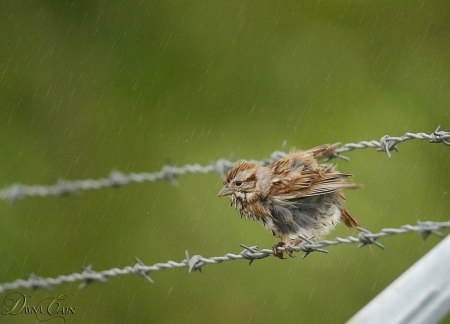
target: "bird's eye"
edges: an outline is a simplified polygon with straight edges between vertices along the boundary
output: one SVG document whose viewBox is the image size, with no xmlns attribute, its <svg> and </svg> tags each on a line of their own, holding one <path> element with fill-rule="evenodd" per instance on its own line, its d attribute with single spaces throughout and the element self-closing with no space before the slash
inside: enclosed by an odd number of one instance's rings
<svg viewBox="0 0 450 324">
<path fill-rule="evenodd" d="M 242 185 L 242 181 L 237 181 L 235 182 L 236 186 L 240 187 Z"/>
</svg>

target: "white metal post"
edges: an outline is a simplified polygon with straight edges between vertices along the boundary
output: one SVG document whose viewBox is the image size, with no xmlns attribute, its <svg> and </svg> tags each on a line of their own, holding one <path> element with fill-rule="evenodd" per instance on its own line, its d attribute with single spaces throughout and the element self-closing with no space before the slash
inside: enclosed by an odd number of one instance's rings
<svg viewBox="0 0 450 324">
<path fill-rule="evenodd" d="M 425 324 L 439 323 L 450 311 L 450 235 L 449 235 L 411 267 L 356 314 L 346 323 L 351 324 Z"/>
</svg>

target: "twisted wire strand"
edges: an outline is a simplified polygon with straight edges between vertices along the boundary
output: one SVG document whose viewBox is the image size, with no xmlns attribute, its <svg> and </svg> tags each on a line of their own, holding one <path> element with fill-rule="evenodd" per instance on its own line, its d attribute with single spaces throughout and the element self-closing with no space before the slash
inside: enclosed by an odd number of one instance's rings
<svg viewBox="0 0 450 324">
<path fill-rule="evenodd" d="M 84 190 L 102 189 L 108 187 L 117 187 L 136 182 L 140 183 L 145 182 L 151 182 L 165 180 L 171 181 L 175 185 L 177 185 L 176 177 L 180 175 L 191 173 L 218 173 L 224 178 L 229 170 L 233 167 L 235 163 L 226 159 L 221 159 L 209 165 L 203 166 L 199 164 L 187 164 L 181 167 L 166 165 L 159 172 L 151 173 L 133 173 L 125 174 L 119 171 L 112 171 L 107 178 L 77 180 L 71 181 L 59 180 L 55 185 L 30 185 L 14 184 L 0 190 L 0 200 L 8 200 L 13 203 L 24 197 L 31 196 L 59 196 L 77 193 Z M 267 165 L 284 157 L 286 153 L 280 151 L 276 151 L 271 154 L 271 158 L 258 161 L 252 159 L 250 162 L 262 165 Z"/>
<path fill-rule="evenodd" d="M 374 148 L 378 148 L 377 151 L 386 152 L 390 158 L 391 156 L 390 151 L 395 150 L 398 152 L 398 148 L 395 146 L 399 143 L 414 139 L 423 140 L 427 140 L 431 143 L 442 143 L 447 146 L 450 146 L 450 143 L 447 141 L 450 137 L 450 132 L 440 131 L 440 124 L 432 134 L 420 133 L 414 133 L 406 132 L 403 136 L 397 137 L 391 137 L 388 135 L 383 136 L 380 140 L 380 142 L 374 140 L 370 141 L 362 141 L 356 144 L 354 143 L 348 143 L 337 149 L 333 157 L 341 157 L 340 153 L 351 151 L 357 149 Z"/>
<path fill-rule="evenodd" d="M 201 272 L 203 266 L 209 264 L 217 264 L 227 261 L 231 261 L 241 259 L 249 260 L 249 265 L 255 260 L 266 258 L 273 254 L 272 249 L 266 249 L 258 250 L 257 246 L 249 247 L 240 243 L 244 250 L 238 254 L 227 253 L 223 256 L 205 258 L 200 255 L 195 255 L 190 258 L 187 250 L 186 253 L 186 258 L 180 262 L 170 261 L 163 263 L 157 263 L 151 266 L 147 266 L 140 260 L 135 258 L 136 262 L 134 266 L 127 266 L 121 269 L 115 268 L 98 272 L 92 270 L 92 265 L 83 268 L 82 273 L 75 273 L 68 275 L 61 275 L 55 278 L 44 278 L 31 274 L 27 280 L 19 279 L 13 282 L 0 284 L 0 293 L 21 288 L 30 289 L 44 288 L 49 290 L 53 289 L 53 286 L 80 281 L 83 282 L 77 287 L 81 289 L 94 282 L 106 282 L 109 277 L 133 274 L 143 277 L 153 284 L 153 281 L 148 274 L 170 268 L 175 268 L 188 267 L 189 273 L 198 270 Z M 450 221 L 444 222 L 436 222 L 430 221 L 422 222 L 418 221 L 417 225 L 405 225 L 399 228 L 387 228 L 383 229 L 378 233 L 372 233 L 365 229 L 357 228 L 360 232 L 357 237 L 350 236 L 343 238 L 338 237 L 332 240 L 324 240 L 316 242 L 312 241 L 313 237 L 309 238 L 299 237 L 303 240 L 299 245 L 287 247 L 293 252 L 305 252 L 303 259 L 312 252 L 330 253 L 322 247 L 343 244 L 348 244 L 359 243 L 358 247 L 366 245 L 374 244 L 384 249 L 383 245 L 376 241 L 379 238 L 412 232 L 418 232 L 424 240 L 431 234 L 441 236 L 445 236 L 439 231 L 450 227 Z M 284 252 L 284 248 L 279 247 L 278 252 Z"/>
<path fill-rule="evenodd" d="M 59 180 L 56 184 L 50 185 L 23 185 L 19 183 L 4 188 L 0 190 L 0 200 L 7 200 L 13 203 L 24 197 L 31 196 L 59 196 L 77 193 L 84 190 L 102 189 L 108 187 L 117 187 L 136 182 L 149 182 L 167 180 L 177 185 L 176 177 L 184 174 L 193 173 L 217 173 L 225 178 L 227 172 L 234 166 L 235 162 L 225 159 L 220 159 L 208 165 L 204 166 L 197 164 L 189 164 L 179 167 L 168 165 L 163 166 L 161 171 L 153 173 L 133 173 L 125 174 L 119 171 L 114 171 L 106 178 L 77 180 L 71 181 Z M 349 143 L 339 147 L 340 143 L 334 144 L 335 150 L 327 157 L 326 161 L 333 158 L 350 159 L 340 153 L 351 151 L 357 149 L 374 148 L 378 148 L 378 151 L 384 151 L 391 157 L 390 151 L 394 150 L 398 151 L 396 144 L 412 139 L 427 140 L 431 143 L 442 143 L 449 146 L 450 132 L 440 131 L 440 125 L 433 134 L 420 133 L 407 133 L 400 137 L 391 137 L 388 135 L 383 136 L 379 142 L 374 140 L 370 141 L 362 141 L 358 143 Z M 279 151 L 274 151 L 270 157 L 259 161 L 255 160 L 248 161 L 261 165 L 267 165 L 284 157 L 287 152 Z M 286 148 L 286 141 L 282 145 Z"/>
</svg>

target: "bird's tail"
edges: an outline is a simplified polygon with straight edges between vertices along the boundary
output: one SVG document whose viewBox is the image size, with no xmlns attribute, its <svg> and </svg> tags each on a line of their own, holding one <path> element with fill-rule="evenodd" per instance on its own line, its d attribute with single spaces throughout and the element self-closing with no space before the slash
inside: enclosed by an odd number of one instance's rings
<svg viewBox="0 0 450 324">
<path fill-rule="evenodd" d="M 340 206 L 341 218 L 342 222 L 349 228 L 356 227 L 361 227 L 361 226 L 357 220 L 351 216 L 349 212 L 344 205 Z"/>
</svg>

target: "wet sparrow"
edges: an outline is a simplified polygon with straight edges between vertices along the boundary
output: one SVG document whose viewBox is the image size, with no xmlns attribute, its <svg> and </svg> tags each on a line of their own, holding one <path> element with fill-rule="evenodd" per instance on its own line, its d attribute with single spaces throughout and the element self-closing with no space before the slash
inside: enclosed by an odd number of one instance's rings
<svg viewBox="0 0 450 324">
<path fill-rule="evenodd" d="M 283 253 L 278 253 L 277 248 L 284 245 L 288 255 L 292 257 L 289 247 L 290 244 L 297 244 L 301 242 L 298 235 L 306 237 L 314 236 L 316 241 L 327 234 L 342 220 L 347 227 L 361 226 L 350 214 L 342 203 L 345 198 L 341 189 L 346 188 L 356 188 L 360 186 L 346 181 L 352 175 L 338 172 L 331 164 L 318 164 L 316 159 L 328 156 L 335 148 L 330 145 L 323 145 L 306 151 L 293 152 L 278 161 L 272 163 L 266 167 L 247 162 L 238 162 L 230 171 L 218 196 L 229 196 L 231 202 L 240 214 L 247 219 L 252 219 L 262 224 L 268 232 L 279 238 L 282 241 L 273 245 L 272 249 L 275 256 L 283 259 Z"/>
</svg>

